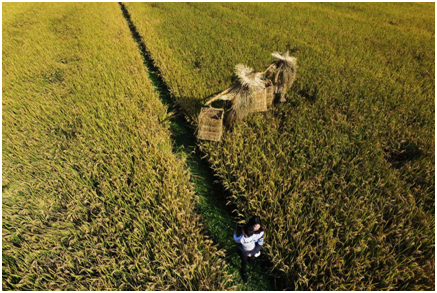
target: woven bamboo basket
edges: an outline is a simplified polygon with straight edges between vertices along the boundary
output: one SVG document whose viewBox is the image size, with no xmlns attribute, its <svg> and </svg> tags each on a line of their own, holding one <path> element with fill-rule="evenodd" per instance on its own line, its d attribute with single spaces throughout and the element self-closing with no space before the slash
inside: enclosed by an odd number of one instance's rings
<svg viewBox="0 0 437 293">
<path fill-rule="evenodd" d="M 270 80 L 270 82 L 266 84 L 266 99 L 267 107 L 269 107 L 273 104 L 274 100 L 274 87 L 272 82 Z"/>
<path fill-rule="evenodd" d="M 223 121 L 224 111 L 225 110 L 211 107 L 202 107 L 198 119 L 197 138 L 203 140 L 220 141 L 223 131 Z"/>
<path fill-rule="evenodd" d="M 251 109 L 250 113 L 251 112 L 265 112 L 267 111 L 267 107 L 266 94 L 267 93 L 266 89 L 263 89 L 263 90 L 256 94 L 253 99 Z"/>
</svg>

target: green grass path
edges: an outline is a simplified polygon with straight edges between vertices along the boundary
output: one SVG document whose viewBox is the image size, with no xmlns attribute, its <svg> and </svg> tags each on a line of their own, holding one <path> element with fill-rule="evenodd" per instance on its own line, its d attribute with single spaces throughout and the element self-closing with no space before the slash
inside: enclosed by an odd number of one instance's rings
<svg viewBox="0 0 437 293">
<path fill-rule="evenodd" d="M 168 88 L 160 76 L 159 69 L 155 66 L 148 53 L 146 47 L 131 20 L 129 13 L 124 5 L 120 3 L 121 9 L 131 31 L 133 37 L 137 43 L 144 61 L 144 65 L 147 67 L 151 81 L 163 104 L 168 107 L 171 119 L 170 126 L 174 143 L 174 152 L 179 156 L 185 159 L 191 174 L 191 179 L 195 185 L 196 194 L 199 196 L 198 209 L 199 213 L 203 216 L 205 227 L 209 234 L 211 240 L 221 248 L 226 250 L 226 255 L 225 259 L 228 264 L 229 273 L 234 275 L 234 283 L 230 285 L 236 285 L 238 290 L 254 290 L 258 291 L 265 290 L 275 290 L 275 286 L 267 273 L 269 264 L 266 258 L 260 257 L 251 264 L 248 265 L 248 272 L 249 280 L 248 284 L 243 284 L 239 272 L 241 261 L 237 253 L 236 247 L 232 237 L 235 225 L 236 215 L 233 215 L 232 210 L 236 207 L 227 206 L 226 192 L 222 186 L 216 182 L 214 175 L 206 160 L 202 159 L 202 155 L 197 146 L 193 128 L 184 118 L 182 112 L 172 98 Z"/>
</svg>

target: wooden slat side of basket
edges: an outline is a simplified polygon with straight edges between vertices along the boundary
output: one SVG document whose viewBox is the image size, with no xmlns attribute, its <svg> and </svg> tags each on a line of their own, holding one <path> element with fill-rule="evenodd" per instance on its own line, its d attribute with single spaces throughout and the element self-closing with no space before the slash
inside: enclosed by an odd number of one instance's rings
<svg viewBox="0 0 437 293">
<path fill-rule="evenodd" d="M 220 141 L 223 131 L 223 122 L 224 110 L 210 107 L 203 107 L 199 115 L 198 120 L 197 138 L 203 140 Z"/>
<path fill-rule="evenodd" d="M 266 87 L 266 99 L 267 107 L 269 107 L 273 104 L 274 98 L 274 88 L 273 84 L 271 84 Z"/>
<path fill-rule="evenodd" d="M 266 92 L 266 88 L 255 95 L 253 100 L 252 103 L 251 112 L 266 112 L 267 110 Z"/>
</svg>

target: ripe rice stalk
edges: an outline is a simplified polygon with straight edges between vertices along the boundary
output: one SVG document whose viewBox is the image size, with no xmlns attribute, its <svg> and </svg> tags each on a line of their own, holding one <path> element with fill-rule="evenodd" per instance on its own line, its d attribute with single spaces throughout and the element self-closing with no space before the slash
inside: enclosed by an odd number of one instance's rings
<svg viewBox="0 0 437 293">
<path fill-rule="evenodd" d="M 202 145 L 212 165 L 232 195 L 230 199 L 245 216 L 259 211 L 270 231 L 283 231 L 283 233 L 269 234 L 265 253 L 281 271 L 286 281 L 284 287 L 293 290 L 346 290 L 429 289 L 435 287 L 433 265 L 426 266 L 421 258 L 434 259 L 434 214 L 421 215 L 420 209 L 432 210 L 434 206 L 434 125 L 433 104 L 429 97 L 434 95 L 433 55 L 424 52 L 434 52 L 434 43 L 426 36 L 433 33 L 434 6 L 415 6 L 423 17 L 418 17 L 415 24 L 426 30 L 419 34 L 398 34 L 399 29 L 411 30 L 406 26 L 391 32 L 375 29 L 374 23 L 386 21 L 375 16 L 375 11 L 385 10 L 400 21 L 411 10 L 410 6 L 359 5 L 361 17 L 371 17 L 375 22 L 365 24 L 319 8 L 324 4 L 290 10 L 289 6 L 243 4 L 225 6 L 206 4 L 180 6 L 163 4 L 161 10 L 144 3 L 130 3 L 129 8 L 139 32 L 146 41 L 159 64 L 176 68 L 163 74 L 180 105 L 189 115 L 196 98 L 200 99 L 220 87 L 217 79 L 227 75 L 228 60 L 234 60 L 243 54 L 252 55 L 252 60 L 263 59 L 260 45 L 268 46 L 272 35 L 278 36 L 278 43 L 286 44 L 290 26 L 283 23 L 293 24 L 294 37 L 305 56 L 305 70 L 302 74 L 301 96 L 313 97 L 312 84 L 320 84 L 323 90 L 319 96 L 322 103 L 311 105 L 297 101 L 297 107 L 284 107 L 268 118 L 265 126 L 246 118 L 249 123 L 239 123 L 223 141 L 219 150 L 213 145 Z M 381 155 L 385 144 L 403 138 L 409 130 L 417 134 L 411 138 L 427 151 L 423 158 L 408 162 L 394 174 Z M 205 68 L 192 75 L 190 64 L 199 59 L 197 54 L 183 54 L 167 45 L 181 42 L 187 46 L 198 45 L 192 53 L 203 51 L 203 61 L 217 60 L 213 73 Z M 269 22 L 269 26 L 260 26 L 258 21 L 249 22 L 228 12 L 242 9 L 252 13 L 255 19 Z M 237 27 L 248 26 L 248 30 L 229 30 L 236 37 L 228 42 L 221 42 L 230 35 L 220 29 L 230 23 Z M 308 34 L 308 24 L 294 21 L 303 16 L 313 19 L 311 26 L 324 34 Z M 202 28 L 200 34 L 186 35 L 186 19 Z M 272 165 L 260 171 L 258 163 L 261 154 L 265 154 Z M 247 198 L 259 198 L 263 208 L 248 205 Z M 346 110 L 349 122 L 343 123 L 334 117 Z M 324 19 L 329 13 L 335 24 L 327 27 Z M 397 194 L 406 200 L 412 193 L 418 201 L 414 203 L 398 198 Z M 369 47 L 369 33 L 380 41 Z M 160 20 L 172 19 L 172 22 L 148 22 L 150 16 Z M 220 19 L 210 19 L 218 9 L 223 12 Z M 230 45 L 239 46 L 242 41 L 246 45 L 238 50 L 229 50 Z M 385 47 L 397 48 L 396 52 L 387 56 Z M 405 77 L 407 88 L 394 81 Z M 403 123 L 417 120 L 421 120 L 416 127 Z M 419 257 L 410 253 L 419 249 L 425 254 Z M 409 64 L 413 55 L 421 62 Z M 265 183 L 267 178 L 273 178 L 274 186 Z M 379 72 L 396 72 L 382 77 Z M 378 112 L 386 115 L 375 115 L 375 106 L 379 107 Z M 218 47 L 211 47 L 211 40 L 215 40 Z M 280 12 L 288 8 L 287 16 Z M 392 108 L 399 103 L 405 104 L 401 107 Z M 416 248 L 402 252 L 412 245 Z M 322 57 L 331 62 L 320 62 Z M 360 239 L 366 239 L 365 244 L 360 244 Z M 422 203 L 422 197 L 431 199 Z M 314 249 L 317 253 L 317 258 L 311 253 Z M 179 97 L 192 96 L 191 100 Z M 355 250 L 363 245 L 362 252 Z M 338 35 L 339 30 L 348 32 Z"/>
<path fill-rule="evenodd" d="M 7 225 L 3 232 L 4 288 L 11 290 L 135 290 L 206 290 L 229 290 L 230 274 L 224 271 L 216 273 L 215 266 L 224 267 L 224 262 L 218 254 L 219 250 L 206 239 L 195 210 L 194 190 L 184 161 L 173 153 L 169 130 L 159 122 L 158 117 L 165 117 L 166 109 L 161 103 L 149 80 L 136 46 L 117 4 L 94 4 L 62 3 L 46 5 L 37 5 L 29 3 L 10 3 L 4 7 L 9 17 L 20 15 L 4 26 L 5 41 L 3 49 L 8 57 L 3 60 L 8 73 L 4 76 L 5 90 L 3 94 L 5 117 L 4 139 L 9 147 L 4 149 L 4 178 L 18 185 L 3 190 L 3 220 Z M 64 71 L 65 83 L 34 79 L 25 87 L 21 76 L 42 76 L 50 65 L 57 68 L 59 55 L 68 60 L 71 55 L 89 63 L 75 62 L 61 67 Z M 179 280 L 174 272 L 189 266 L 191 254 L 206 260 L 196 264 L 192 279 Z M 89 86 L 89 80 L 100 80 L 98 90 Z M 118 80 L 123 80 L 124 87 L 112 87 Z M 62 94 L 68 85 L 74 84 L 67 95 Z M 182 245 L 189 236 L 191 245 L 186 248 Z M 27 108 L 26 113 L 17 113 L 15 108 Z M 180 255 L 189 257 L 181 262 L 176 257 Z M 16 32 L 14 23 L 24 23 Z M 22 127 L 17 128 L 11 121 L 18 121 Z M 100 64 L 97 68 L 85 64 Z M 196 279 L 206 280 L 201 285 Z M 19 49 L 15 43 L 24 43 Z M 177 214 L 188 215 L 178 219 Z M 108 55 L 115 58 L 100 58 Z M 97 19 L 99 24 L 91 25 Z M 174 239 L 179 245 L 172 245 Z"/>
</svg>

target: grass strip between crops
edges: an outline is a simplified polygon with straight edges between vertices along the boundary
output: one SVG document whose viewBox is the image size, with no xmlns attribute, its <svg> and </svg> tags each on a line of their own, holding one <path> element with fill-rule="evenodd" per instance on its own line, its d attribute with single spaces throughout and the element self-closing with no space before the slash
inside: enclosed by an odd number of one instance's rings
<svg viewBox="0 0 437 293">
<path fill-rule="evenodd" d="M 231 276 L 223 259 L 225 253 L 205 237 L 205 230 L 197 213 L 195 189 L 183 158 L 174 154 L 167 110 L 155 92 L 119 7 L 117 3 L 3 3 L 3 102 L 2 271 L 3 290 L 96 290 L 226 290 L 233 289 Z"/>
<path fill-rule="evenodd" d="M 154 64 L 141 37 L 138 33 L 124 4 L 120 3 L 121 9 L 140 51 L 151 80 L 162 102 L 168 107 L 171 132 L 174 143 L 174 151 L 185 159 L 190 170 L 191 175 L 191 179 L 195 185 L 196 192 L 200 198 L 198 209 L 203 216 L 204 224 L 212 239 L 221 248 L 225 249 L 229 272 L 234 275 L 234 280 L 233 285 L 237 285 L 237 290 L 272 290 L 275 286 L 273 280 L 268 279 L 265 273 L 265 267 L 270 265 L 264 260 L 258 259 L 258 261 L 249 265 L 249 269 L 251 281 L 248 285 L 243 285 L 239 274 L 240 264 L 240 259 L 236 252 L 236 247 L 232 238 L 232 234 L 235 227 L 235 222 L 238 217 L 238 213 L 232 214 L 232 210 L 236 208 L 225 204 L 227 201 L 227 195 L 224 189 L 216 180 L 215 176 L 206 160 L 201 157 L 202 155 L 197 146 L 193 128 L 184 117 L 179 106 L 175 102 L 171 95 L 167 86 L 161 77 L 160 71 Z"/>
</svg>

